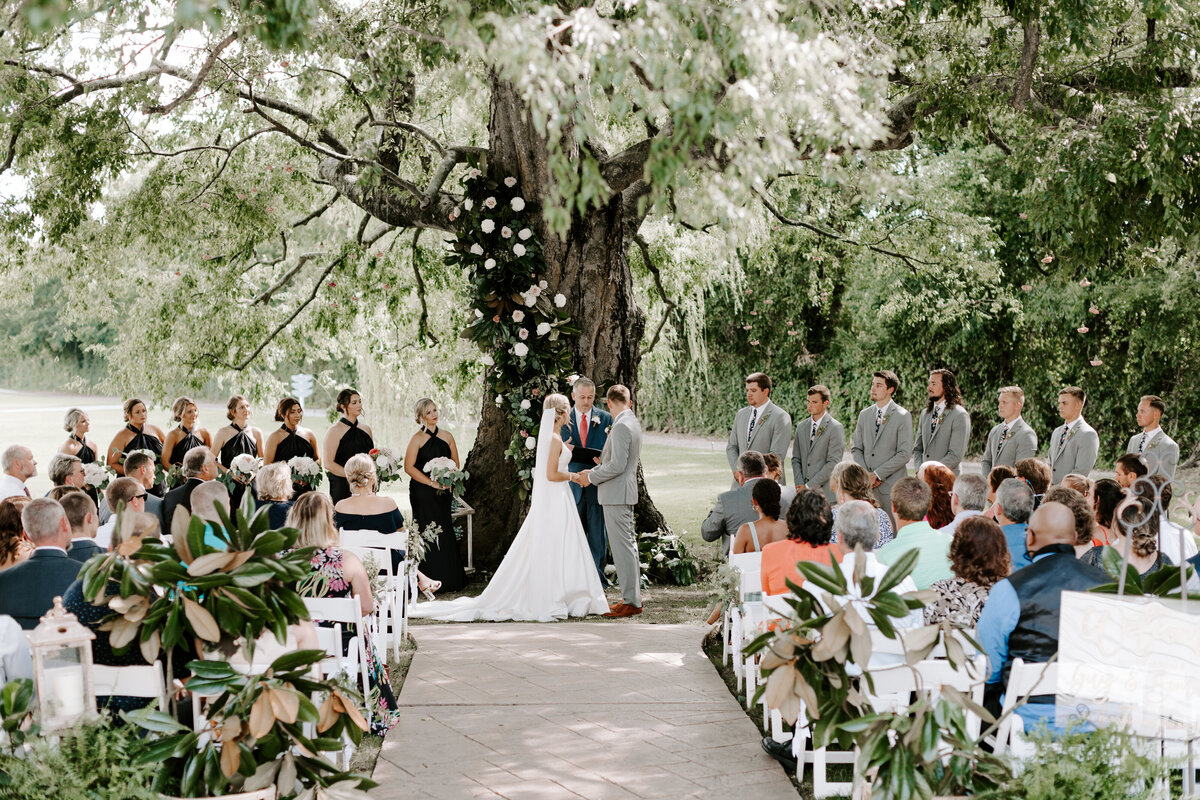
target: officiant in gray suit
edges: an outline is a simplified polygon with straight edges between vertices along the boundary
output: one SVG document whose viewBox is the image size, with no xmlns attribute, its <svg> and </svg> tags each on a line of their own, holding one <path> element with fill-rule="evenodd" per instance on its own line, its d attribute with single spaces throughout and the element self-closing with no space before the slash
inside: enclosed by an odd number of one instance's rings
<svg viewBox="0 0 1200 800">
<path fill-rule="evenodd" d="M 627 617 L 642 613 L 640 565 L 636 532 L 634 526 L 634 508 L 638 499 L 637 476 L 642 440 L 641 427 L 631 408 L 630 392 L 625 386 L 618 384 L 609 388 L 606 398 L 609 411 L 613 416 L 612 427 L 603 449 L 599 467 L 576 474 L 581 486 L 597 485 L 597 500 L 603 508 L 605 525 L 622 594 L 622 602 L 612 607 L 606 617 Z"/>
<path fill-rule="evenodd" d="M 870 395 L 873 404 L 860 413 L 853 436 L 851 451 L 854 461 L 871 472 L 874 480 L 873 492 L 879 507 L 887 513 L 895 531 L 896 523 L 891 506 L 891 491 L 894 484 L 907 475 L 907 463 L 913 448 L 913 431 L 910 413 L 894 402 L 893 398 L 899 386 L 898 377 L 888 369 L 873 373 Z"/>
<path fill-rule="evenodd" d="M 1065 423 L 1054 430 L 1049 445 L 1049 457 L 1052 474 L 1052 484 L 1057 485 L 1068 475 L 1074 473 L 1087 477 L 1095 465 L 1098 456 L 1099 440 L 1098 433 L 1081 416 L 1087 395 L 1081 387 L 1069 386 L 1062 389 L 1058 396 L 1058 411 Z"/>
<path fill-rule="evenodd" d="M 726 450 L 730 471 L 736 473 L 739 455 L 748 450 L 754 450 L 761 453 L 774 453 L 780 460 L 781 472 L 785 472 L 786 456 L 792 433 L 792 421 L 789 414 L 770 400 L 772 381 L 765 373 L 757 372 L 748 376 L 745 381 L 745 392 L 748 405 L 737 412 Z M 786 473 L 780 477 L 786 485 Z M 735 490 L 738 486 L 736 479 L 732 485 Z"/>
<path fill-rule="evenodd" d="M 1000 465 L 1013 466 L 1020 460 L 1037 456 L 1038 442 L 1037 435 L 1021 416 L 1025 397 L 1024 391 L 1018 386 L 1008 386 L 1000 389 L 998 399 L 998 413 L 1004 421 L 991 428 L 981 460 L 982 474 L 986 477 L 994 466 Z"/>
<path fill-rule="evenodd" d="M 956 476 L 960 473 L 961 463 L 967 449 L 971 428 L 970 417 L 962 402 L 962 395 L 953 372 L 946 369 L 935 369 L 930 373 L 928 385 L 928 400 L 926 408 L 921 414 L 915 437 L 913 452 L 914 466 L 919 468 L 924 461 L 938 461 L 952 470 Z"/>
<path fill-rule="evenodd" d="M 830 487 L 830 477 L 834 468 L 843 458 L 845 450 L 845 435 L 844 426 L 827 412 L 831 403 L 831 393 L 827 386 L 819 384 L 810 387 L 807 393 L 807 409 L 810 416 L 797 424 L 792 449 L 794 483 L 797 493 L 804 487 L 823 492 L 831 506 L 836 504 L 836 498 Z"/>
</svg>

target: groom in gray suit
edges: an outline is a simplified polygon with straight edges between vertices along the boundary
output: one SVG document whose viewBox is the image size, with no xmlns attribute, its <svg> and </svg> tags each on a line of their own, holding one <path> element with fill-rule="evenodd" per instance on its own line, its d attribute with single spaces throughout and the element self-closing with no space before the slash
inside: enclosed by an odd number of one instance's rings
<svg viewBox="0 0 1200 800">
<path fill-rule="evenodd" d="M 1018 386 L 1008 386 L 999 389 L 998 406 L 998 413 L 1004 421 L 991 428 L 981 460 L 982 475 L 986 478 L 994 466 L 1001 465 L 1014 466 L 1019 460 L 1036 457 L 1038 446 L 1037 435 L 1021 416 L 1025 395 L 1023 390 Z"/>
<path fill-rule="evenodd" d="M 946 369 L 935 369 L 930 373 L 928 385 L 928 400 L 926 409 L 922 412 L 915 437 L 913 452 L 914 465 L 919 469 L 924 461 L 939 461 L 958 475 L 970 436 L 971 422 L 969 414 L 963 406 L 961 394 L 954 373 Z"/>
<path fill-rule="evenodd" d="M 597 485 L 597 498 L 603 510 L 605 524 L 622 594 L 622 602 L 612 606 L 606 617 L 628 617 L 642 613 L 639 557 L 633 510 L 638 498 L 637 475 L 642 438 L 640 424 L 632 412 L 630 392 L 625 386 L 618 384 L 609 388 L 606 398 L 609 411 L 613 416 L 613 422 L 598 467 L 577 473 L 574 479 L 582 486 Z"/>
<path fill-rule="evenodd" d="M 827 413 L 831 400 L 831 392 L 826 386 L 819 384 L 810 387 L 807 393 L 807 407 L 810 417 L 797 424 L 793 443 L 792 458 L 794 481 L 797 493 L 804 488 L 822 491 L 831 505 L 836 504 L 836 498 L 830 488 L 830 477 L 834 468 L 842 459 L 845 449 L 845 437 L 844 426 Z"/>
<path fill-rule="evenodd" d="M 765 373 L 757 372 L 745 378 L 745 392 L 748 405 L 737 412 L 726 450 L 728 463 L 732 472 L 737 473 L 738 456 L 751 449 L 760 453 L 773 453 L 780 459 L 780 471 L 784 472 L 788 447 L 792 436 L 792 419 L 785 410 L 771 402 L 770 397 L 773 383 Z M 738 489 L 738 484 L 735 478 L 731 488 Z M 786 485 L 786 473 L 780 478 Z"/>
<path fill-rule="evenodd" d="M 1065 423 L 1054 430 L 1049 446 L 1049 456 L 1052 473 L 1052 485 L 1059 485 L 1068 474 L 1075 473 L 1087 477 L 1095 465 L 1098 456 L 1099 440 L 1098 433 L 1082 418 L 1081 413 L 1086 401 L 1086 394 L 1081 387 L 1069 386 L 1062 389 L 1058 396 L 1058 410 Z"/>
<path fill-rule="evenodd" d="M 892 399 L 899 386 L 898 377 L 888 369 L 873 373 L 870 395 L 873 404 L 860 413 L 854 433 L 851 450 L 854 461 L 872 473 L 874 495 L 878 504 L 888 515 L 895 531 L 896 522 L 892 511 L 891 489 L 898 480 L 907 476 L 907 462 L 913 448 L 913 432 L 911 416 L 908 411 L 896 404 Z"/>
</svg>

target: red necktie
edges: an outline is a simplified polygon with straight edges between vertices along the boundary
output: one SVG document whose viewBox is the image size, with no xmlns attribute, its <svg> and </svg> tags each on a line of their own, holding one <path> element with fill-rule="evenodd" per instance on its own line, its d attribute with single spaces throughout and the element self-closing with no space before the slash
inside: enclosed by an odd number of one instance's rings
<svg viewBox="0 0 1200 800">
<path fill-rule="evenodd" d="M 588 422 L 588 415 L 585 413 L 582 418 L 582 429 L 580 433 L 581 446 L 585 447 L 587 446 Z"/>
<path fill-rule="evenodd" d="M 27 487 L 23 487 L 24 492 L 27 497 L 31 497 L 30 491 Z"/>
</svg>

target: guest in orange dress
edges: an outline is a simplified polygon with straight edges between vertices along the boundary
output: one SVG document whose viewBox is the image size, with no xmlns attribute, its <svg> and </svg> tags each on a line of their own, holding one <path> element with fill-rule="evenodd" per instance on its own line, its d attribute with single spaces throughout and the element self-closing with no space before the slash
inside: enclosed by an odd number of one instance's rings
<svg viewBox="0 0 1200 800">
<path fill-rule="evenodd" d="M 762 552 L 761 579 L 764 594 L 782 594 L 790 592 L 785 582 L 790 580 L 797 585 L 803 584 L 803 578 L 797 567 L 798 562 L 810 561 L 828 565 L 832 562 L 840 562 L 844 550 L 839 544 L 831 544 L 833 517 L 832 511 L 822 491 L 803 489 L 797 493 L 786 514 L 788 533 L 787 539 L 765 545 Z"/>
</svg>

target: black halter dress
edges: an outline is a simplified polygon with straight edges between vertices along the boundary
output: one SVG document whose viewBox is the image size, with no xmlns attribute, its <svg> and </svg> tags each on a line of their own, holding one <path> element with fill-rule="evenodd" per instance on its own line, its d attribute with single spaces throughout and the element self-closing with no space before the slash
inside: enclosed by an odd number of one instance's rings
<svg viewBox="0 0 1200 800">
<path fill-rule="evenodd" d="M 85 438 L 71 434 L 70 438 L 79 444 L 79 449 L 76 455 L 84 464 L 88 464 L 96 462 L 96 453 L 87 443 Z M 94 488 L 86 485 L 84 490 L 92 499 L 94 503 L 99 504 L 99 492 Z"/>
<path fill-rule="evenodd" d="M 189 450 L 196 447 L 204 446 L 204 442 L 199 437 L 194 434 L 194 429 L 190 430 L 180 424 L 179 430 L 183 432 L 184 436 L 174 446 L 169 457 L 169 461 L 171 465 L 181 465 L 184 457 Z"/>
<path fill-rule="evenodd" d="M 279 428 L 286 433 L 284 438 L 277 446 L 275 452 L 275 462 L 287 463 L 291 459 L 297 457 L 315 458 L 314 448 L 308 440 L 298 434 L 296 430 L 289 428 L 285 423 Z M 293 499 L 312 489 L 308 484 L 293 482 Z"/>
<path fill-rule="evenodd" d="M 219 456 L 221 463 L 227 470 L 236 456 L 246 454 L 257 457 L 258 453 L 257 445 L 253 437 L 249 434 L 247 429 L 241 428 L 235 423 L 231 422 L 230 426 L 238 432 L 223 444 Z M 231 493 L 231 509 L 239 508 L 247 487 L 245 484 L 236 483 Z M 255 495 L 251 486 L 252 497 Z"/>
<path fill-rule="evenodd" d="M 155 436 L 135 427 L 131 424 L 127 424 L 126 429 L 131 431 L 134 435 L 122 450 L 123 455 L 138 450 L 148 450 L 160 457 L 163 450 L 163 443 Z M 148 490 L 160 498 L 164 495 L 162 483 L 157 483 Z"/>
<path fill-rule="evenodd" d="M 333 463 L 341 467 L 353 456 L 362 453 L 367 453 L 374 448 L 374 443 L 370 434 L 358 427 L 357 421 L 351 422 L 344 417 L 339 420 L 350 428 L 343 434 L 333 458 Z M 329 480 L 329 493 L 334 504 L 343 499 L 348 498 L 351 494 L 347 480 L 343 477 L 327 472 L 327 476 Z"/>
<path fill-rule="evenodd" d="M 452 494 L 448 491 L 440 491 L 412 479 L 409 484 L 409 490 L 413 521 L 420 531 L 432 524 L 437 524 L 440 530 L 437 540 L 429 544 L 419 568 L 427 577 L 442 582 L 441 591 L 455 591 L 462 588 L 466 581 L 465 573 L 460 556 L 452 516 Z M 430 438 L 419 447 L 414 467 L 422 472 L 426 463 L 437 457 L 451 457 L 450 444 L 439 438 L 436 427 L 432 432 L 426 431 Z"/>
</svg>

